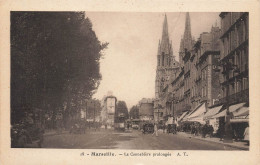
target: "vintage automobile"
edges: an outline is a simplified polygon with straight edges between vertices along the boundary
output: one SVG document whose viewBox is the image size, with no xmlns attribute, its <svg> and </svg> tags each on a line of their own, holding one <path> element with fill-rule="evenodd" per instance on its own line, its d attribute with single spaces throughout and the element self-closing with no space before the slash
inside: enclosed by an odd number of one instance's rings
<svg viewBox="0 0 260 165">
<path fill-rule="evenodd" d="M 151 123 L 144 123 L 143 126 L 143 134 L 149 133 L 147 134 L 152 133 L 154 132 L 154 125 Z"/>
<path fill-rule="evenodd" d="M 35 144 L 40 148 L 42 147 L 43 139 L 44 129 L 41 128 L 31 124 L 25 123 L 18 123 L 20 124 L 16 124 L 11 127 L 11 147 L 14 148 L 22 148 L 29 147 Z"/>
<path fill-rule="evenodd" d="M 133 119 L 131 123 L 133 129 L 140 129 L 140 126 L 139 126 L 141 122 L 141 120 L 137 119 Z"/>
<path fill-rule="evenodd" d="M 168 124 L 167 127 L 167 133 L 171 133 L 176 134 L 177 132 L 177 128 L 176 124 Z"/>
</svg>

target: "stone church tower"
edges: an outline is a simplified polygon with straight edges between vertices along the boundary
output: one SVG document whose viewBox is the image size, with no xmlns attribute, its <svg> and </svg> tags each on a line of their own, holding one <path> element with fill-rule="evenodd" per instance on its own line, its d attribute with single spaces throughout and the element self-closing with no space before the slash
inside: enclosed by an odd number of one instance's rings
<svg viewBox="0 0 260 165">
<path fill-rule="evenodd" d="M 192 49 L 192 47 L 195 42 L 196 41 L 192 38 L 191 31 L 190 16 L 188 12 L 187 11 L 186 16 L 185 25 L 184 36 L 182 36 L 181 43 L 180 42 L 179 57 L 179 62 L 182 67 L 184 65 L 183 60 L 183 58 L 185 54 L 185 48 L 187 51 Z"/>
<path fill-rule="evenodd" d="M 179 68 L 179 63 L 175 60 L 175 56 L 173 54 L 173 50 L 172 43 L 169 38 L 168 29 L 167 17 L 166 14 L 164 20 L 163 24 L 163 28 L 161 41 L 159 40 L 157 56 L 157 67 L 156 71 L 155 90 L 155 98 L 159 98 L 161 97 L 161 93 L 162 91 L 171 80 L 175 79 L 175 77 L 180 67 Z"/>
</svg>

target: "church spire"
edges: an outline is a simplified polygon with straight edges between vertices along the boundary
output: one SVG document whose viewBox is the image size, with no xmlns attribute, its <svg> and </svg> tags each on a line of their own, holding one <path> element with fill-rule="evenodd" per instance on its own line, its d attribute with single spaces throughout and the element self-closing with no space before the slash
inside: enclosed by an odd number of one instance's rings
<svg viewBox="0 0 260 165">
<path fill-rule="evenodd" d="M 170 50 L 169 49 L 170 41 L 169 41 L 168 26 L 167 17 L 165 13 L 165 15 L 163 25 L 162 37 L 161 42 L 161 52 L 164 52 L 165 54 L 169 54 Z"/>
<path fill-rule="evenodd" d="M 192 39 L 191 30 L 190 17 L 189 12 L 186 13 L 185 28 L 183 40 L 184 44 L 184 49 L 186 49 L 190 50 L 192 47 Z"/>
</svg>

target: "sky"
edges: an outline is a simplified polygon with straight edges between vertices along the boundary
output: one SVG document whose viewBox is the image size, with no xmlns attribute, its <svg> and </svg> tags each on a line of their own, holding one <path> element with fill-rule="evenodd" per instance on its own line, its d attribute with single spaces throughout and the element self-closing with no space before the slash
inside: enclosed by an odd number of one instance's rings
<svg viewBox="0 0 260 165">
<path fill-rule="evenodd" d="M 149 12 L 145 13 L 137 12 L 86 12 L 86 16 L 90 19 L 93 25 L 93 29 L 101 42 L 109 42 L 108 48 L 104 52 L 104 57 L 100 62 L 100 70 L 102 75 L 102 79 L 99 87 L 96 93 L 93 97 L 101 100 L 105 94 L 106 95 L 108 91 L 112 91 L 114 96 L 116 96 L 118 100 L 122 100 L 126 102 L 128 109 L 137 104 L 143 98 L 155 98 L 155 82 L 157 58 L 158 43 L 161 39 L 164 17 L 165 13 L 167 15 L 169 35 L 171 41 L 172 40 L 174 55 L 178 62 L 178 54 L 181 37 L 184 34 L 185 18 L 186 13 L 181 12 L 161 13 L 153 13 Z M 220 22 L 219 13 L 197 13 L 190 13 L 191 25 L 191 32 L 196 41 L 202 32 L 210 32 L 212 26 L 220 26 Z"/>
</svg>

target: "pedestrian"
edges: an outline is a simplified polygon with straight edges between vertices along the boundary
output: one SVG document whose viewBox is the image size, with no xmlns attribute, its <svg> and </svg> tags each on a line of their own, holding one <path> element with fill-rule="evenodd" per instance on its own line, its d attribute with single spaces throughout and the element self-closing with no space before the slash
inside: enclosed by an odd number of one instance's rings
<svg viewBox="0 0 260 165">
<path fill-rule="evenodd" d="M 208 131 L 210 138 L 214 136 L 213 135 L 214 129 L 212 125 L 210 125 L 208 126 L 209 132 Z"/>
<path fill-rule="evenodd" d="M 158 131 L 157 124 L 154 124 L 154 131 L 152 135 L 153 137 L 154 133 L 157 138 L 158 136 Z"/>
<path fill-rule="evenodd" d="M 194 137 L 195 133 L 195 125 L 193 124 L 191 124 L 191 133 Z"/>
<path fill-rule="evenodd" d="M 163 128 L 163 133 L 165 133 L 166 125 L 167 124 L 163 124 L 162 128 L 163 126 L 162 130 Z"/>
<path fill-rule="evenodd" d="M 203 125 L 202 130 L 202 138 L 205 138 L 206 137 L 207 129 L 207 125 L 205 125 L 207 124 Z"/>
<path fill-rule="evenodd" d="M 130 127 L 128 122 L 127 124 L 127 128 L 129 131 L 129 127 Z"/>
<path fill-rule="evenodd" d="M 245 129 L 244 134 L 244 140 L 247 141 L 247 145 L 249 145 L 249 127 L 248 125 Z"/>
</svg>

